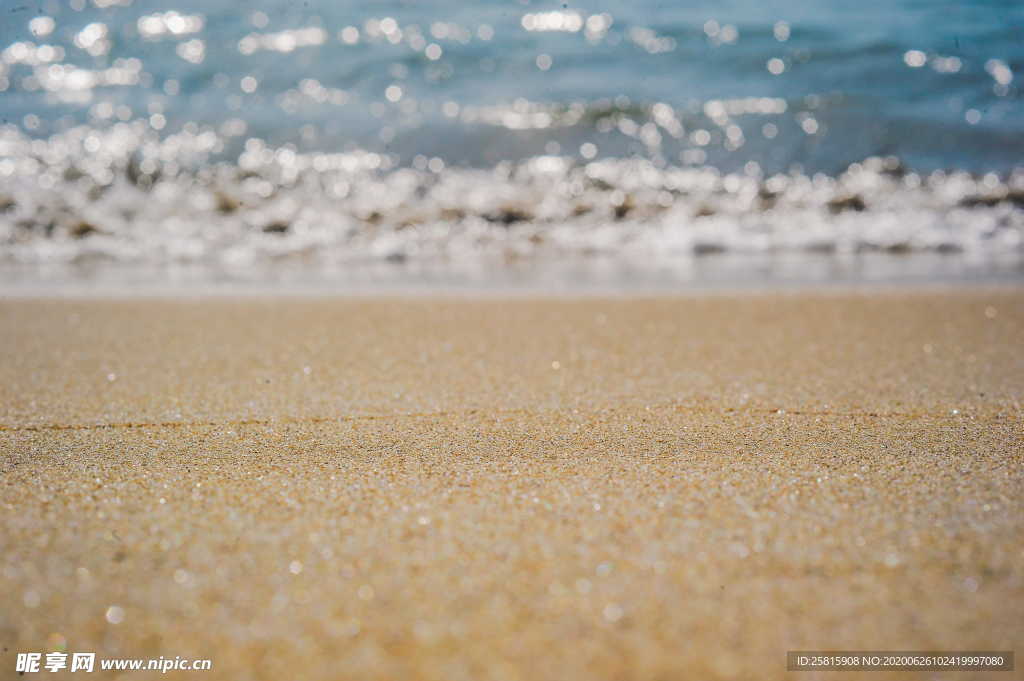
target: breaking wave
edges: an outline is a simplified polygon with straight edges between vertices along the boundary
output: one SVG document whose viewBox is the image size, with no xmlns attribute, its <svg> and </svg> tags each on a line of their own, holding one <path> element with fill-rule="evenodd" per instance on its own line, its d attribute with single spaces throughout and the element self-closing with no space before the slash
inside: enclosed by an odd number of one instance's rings
<svg viewBox="0 0 1024 681">
<path fill-rule="evenodd" d="M 754 163 L 731 175 L 709 167 L 677 167 L 648 160 L 603 158 L 588 162 L 554 155 L 498 164 L 490 168 L 450 167 L 436 158 L 400 167 L 392 157 L 374 152 L 300 153 L 291 147 L 271 148 L 255 138 L 246 142 L 233 161 L 222 160 L 230 139 L 211 130 L 189 129 L 161 138 L 137 122 L 102 128 L 78 127 L 44 140 L 29 138 L 12 126 L 0 130 L 0 261 L 33 265 L 98 261 L 143 264 L 245 265 L 284 260 L 325 264 L 414 261 L 439 263 L 612 255 L 626 260 L 675 260 L 713 253 L 888 253 L 959 252 L 986 259 L 1024 253 L 1024 171 L 1006 175 L 907 171 L 896 158 L 868 158 L 836 176 L 795 172 L 765 176 Z"/>
</svg>

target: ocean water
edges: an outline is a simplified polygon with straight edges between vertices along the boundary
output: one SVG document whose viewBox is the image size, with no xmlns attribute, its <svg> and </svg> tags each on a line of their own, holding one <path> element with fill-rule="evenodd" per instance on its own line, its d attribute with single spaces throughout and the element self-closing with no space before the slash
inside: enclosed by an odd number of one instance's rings
<svg viewBox="0 0 1024 681">
<path fill-rule="evenodd" d="M 1019 273 L 1024 250 L 1024 4 L 1007 0 L 956 2 L 913 0 L 718 2 L 671 3 L 648 0 L 593 2 L 228 2 L 224 0 L 10 0 L 0 12 L 0 263 L 5 266 L 104 265 L 241 268 L 279 263 L 315 268 L 393 267 L 506 267 L 520 263 L 603 262 L 638 269 L 693 271 L 693 261 L 719 255 L 836 261 L 869 253 L 904 258 L 927 253 L 935 271 L 992 268 Z"/>
</svg>

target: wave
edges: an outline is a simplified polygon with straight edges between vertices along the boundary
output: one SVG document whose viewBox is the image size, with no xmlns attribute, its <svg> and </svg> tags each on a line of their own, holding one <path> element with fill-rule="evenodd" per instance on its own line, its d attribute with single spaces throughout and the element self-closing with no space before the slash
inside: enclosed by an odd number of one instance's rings
<svg viewBox="0 0 1024 681">
<path fill-rule="evenodd" d="M 78 127 L 46 139 L 32 139 L 11 125 L 0 129 L 0 262 L 30 264 L 92 262 L 234 265 L 287 260 L 323 263 L 409 262 L 454 263 L 604 256 L 642 262 L 669 261 L 715 253 L 965 253 L 981 259 L 1024 255 L 1024 173 L 911 172 L 894 157 L 864 159 L 836 175 L 792 173 L 765 175 L 755 162 L 732 174 L 706 166 L 680 167 L 637 158 L 599 158 L 589 162 L 551 154 L 482 168 L 449 166 L 439 158 L 418 157 L 404 166 L 392 156 L 368 151 L 302 152 L 250 139 L 233 159 L 225 159 L 229 138 L 194 126 L 161 138 L 144 124 L 132 122 L 102 128 Z"/>
</svg>

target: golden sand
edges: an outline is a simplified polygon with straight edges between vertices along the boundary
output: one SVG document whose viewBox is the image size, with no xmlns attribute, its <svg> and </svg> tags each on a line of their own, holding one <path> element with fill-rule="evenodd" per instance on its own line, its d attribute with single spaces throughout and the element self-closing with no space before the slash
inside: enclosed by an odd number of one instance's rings
<svg viewBox="0 0 1024 681">
<path fill-rule="evenodd" d="M 0 678 L 13 677 L 15 652 L 63 649 L 116 657 L 211 658 L 215 669 L 180 678 L 517 680 L 854 678 L 847 674 L 786 674 L 787 649 L 1012 650 L 1024 654 L 1024 359 L 1024 292 L 993 291 L 561 300 L 319 299 L 7 301 L 0 303 Z M 875 674 L 871 678 L 977 678 L 968 674 Z M 124 672 L 121 679 L 176 678 L 174 673 Z"/>
</svg>

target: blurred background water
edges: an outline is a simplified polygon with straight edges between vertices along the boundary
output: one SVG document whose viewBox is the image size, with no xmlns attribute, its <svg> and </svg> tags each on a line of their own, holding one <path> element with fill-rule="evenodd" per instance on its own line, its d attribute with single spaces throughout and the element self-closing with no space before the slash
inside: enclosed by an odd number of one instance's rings
<svg viewBox="0 0 1024 681">
<path fill-rule="evenodd" d="M 1007 0 L 952 2 L 913 0 L 714 2 L 673 3 L 644 0 L 585 3 L 409 1 L 232 3 L 224 0 L 10 0 L 0 20 L 0 260 L 23 264 L 91 262 L 245 264 L 289 259 L 319 264 L 513 261 L 601 256 L 624 261 L 672 263 L 709 254 L 958 254 L 982 266 L 1018 269 L 1024 232 L 1024 122 L 1019 75 L 1024 67 L 1024 4 Z"/>
</svg>

